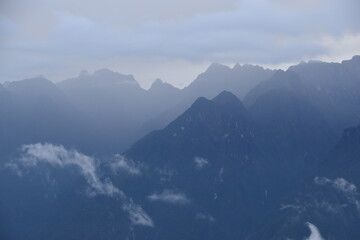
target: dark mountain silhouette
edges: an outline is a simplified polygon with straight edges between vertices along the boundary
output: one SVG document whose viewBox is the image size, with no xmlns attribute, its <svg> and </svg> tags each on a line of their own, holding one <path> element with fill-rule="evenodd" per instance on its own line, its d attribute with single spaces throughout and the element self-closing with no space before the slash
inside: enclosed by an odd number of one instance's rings
<svg viewBox="0 0 360 240">
<path fill-rule="evenodd" d="M 142 160 L 151 161 L 150 159 L 158 160 L 158 154 L 160 150 L 163 157 L 171 159 L 182 156 L 192 158 L 198 155 L 208 158 L 208 157 L 215 158 L 220 157 L 219 154 L 227 154 L 229 149 L 221 149 L 226 143 L 232 141 L 241 147 L 242 139 L 251 140 L 254 131 L 253 124 L 249 115 L 238 99 L 232 94 L 228 92 L 223 92 L 211 101 L 201 97 L 196 100 L 190 108 L 163 130 L 153 132 L 132 146 L 126 153 L 137 159 Z M 232 151 L 240 151 L 240 147 L 234 146 Z M 178 164 L 182 163 L 174 159 L 174 163 Z M 157 163 L 161 165 L 168 163 Z M 136 155 L 141 154 L 143 157 Z"/>
<path fill-rule="evenodd" d="M 264 206 L 263 202 L 266 185 L 263 181 L 259 181 L 260 175 L 265 173 L 264 163 L 266 159 L 256 144 L 256 128 L 251 117 L 238 98 L 230 92 L 224 91 L 212 100 L 201 97 L 194 102 L 191 107 L 162 130 L 154 131 L 136 143 L 125 153 L 126 157 L 163 169 L 168 169 L 176 172 L 167 183 L 161 182 L 154 177 L 146 180 L 146 190 L 160 191 L 165 188 L 176 188 L 190 197 L 192 203 L 181 209 L 174 207 L 167 210 L 171 214 L 164 218 L 163 205 L 145 202 L 145 205 L 159 226 L 157 236 L 162 239 L 170 238 L 175 239 L 197 239 L 201 238 L 214 239 L 231 239 L 235 236 L 243 236 L 246 231 L 246 227 L 250 227 L 254 220 Z M 196 219 L 196 215 L 205 211 L 215 222 Z M 191 232 L 187 231 L 188 224 L 182 225 L 178 223 L 189 222 L 200 228 L 193 227 Z M 217 225 L 216 231 L 203 227 Z M 245 227 L 240 229 L 233 224 L 236 222 Z M 248 190 L 251 185 L 256 191 Z"/>
<path fill-rule="evenodd" d="M 259 223 L 264 216 L 264 212 L 281 203 L 282 199 L 299 186 L 314 173 L 320 161 L 335 142 L 335 136 L 320 113 L 312 106 L 302 99 L 295 96 L 290 92 L 275 91 L 262 96 L 253 107 L 249 113 L 235 95 L 225 91 L 210 101 L 204 98 L 198 98 L 188 110 L 162 130 L 154 131 L 133 145 L 129 150 L 125 152 L 125 156 L 154 166 L 175 169 L 177 173 L 168 184 L 187 193 L 200 206 L 209 206 L 202 211 L 212 211 L 209 209 L 221 209 L 222 213 L 216 212 L 212 214 L 217 220 L 216 226 L 219 230 L 211 233 L 219 237 L 212 236 L 208 233 L 198 233 L 194 239 L 205 237 L 211 239 L 232 239 L 240 236 L 244 237 L 251 233 L 251 229 Z M 227 196 L 225 202 L 219 199 L 214 203 L 210 200 L 213 193 L 220 197 L 220 192 Z M 151 183 L 149 178 L 145 189 L 159 189 L 160 183 Z M 196 160 L 206 162 L 206 166 L 201 172 L 196 167 Z M 166 228 L 170 228 L 173 234 L 177 231 L 186 231 L 167 224 Z M 216 180 L 220 172 L 225 183 L 219 185 Z M 244 229 L 225 227 L 240 224 Z M 183 221 L 190 221 L 190 211 Z M 170 233 L 164 232 L 160 236 L 169 237 Z M 159 208 L 158 213 L 152 212 L 153 216 L 162 213 Z M 232 206 L 232 200 L 238 204 Z"/>
</svg>

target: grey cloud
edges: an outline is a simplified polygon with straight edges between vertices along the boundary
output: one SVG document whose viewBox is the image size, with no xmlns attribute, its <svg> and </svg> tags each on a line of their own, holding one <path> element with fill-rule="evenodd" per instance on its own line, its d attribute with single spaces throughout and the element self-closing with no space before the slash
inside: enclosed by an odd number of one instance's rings
<svg viewBox="0 0 360 240">
<path fill-rule="evenodd" d="M 31 60 L 25 61 L 24 56 L 36 56 L 51 65 L 58 65 L 58 68 L 68 69 L 76 65 L 81 69 L 79 62 L 87 61 L 92 65 L 101 61 L 115 63 L 117 57 L 124 57 L 139 59 L 154 57 L 165 58 L 154 64 L 162 64 L 169 59 L 173 61 L 180 59 L 192 63 L 213 61 L 226 63 L 238 61 L 262 64 L 277 64 L 302 60 L 341 53 L 335 52 L 337 43 L 347 36 L 353 36 L 360 39 L 359 15 L 354 9 L 360 4 L 354 0 L 343 1 L 339 0 L 322 1 L 309 8 L 296 6 L 290 7 L 282 1 L 261 0 L 256 2 L 248 0 L 237 1 L 229 0 L 223 5 L 216 1 L 200 1 L 195 4 L 189 1 L 170 3 L 166 1 L 158 0 L 158 4 L 136 4 L 126 1 L 119 7 L 115 1 L 93 3 L 92 7 L 79 8 L 73 7 L 68 2 L 56 4 L 43 10 L 51 9 L 53 23 L 41 39 L 30 37 L 25 33 L 14 34 L 11 29 L 16 25 L 21 25 L 21 21 L 17 21 L 18 14 L 9 15 L 6 11 L 2 12 L 2 28 L 6 29 L 4 39 L 12 39 L 1 43 L 2 52 L 7 58 L 2 58 L 1 63 L 7 64 L 3 71 L 12 66 L 17 66 L 19 58 L 23 59 L 24 65 L 31 64 Z M 126 9 L 126 14 L 141 18 L 142 14 L 134 14 L 139 8 L 154 14 L 133 25 L 132 20 L 118 19 L 119 14 L 113 9 Z M 355 40 L 348 52 L 355 55 L 360 49 Z M 180 12 L 181 18 L 172 19 L 176 12 Z M 35 69 L 46 69 L 45 65 L 38 65 Z M 47 4 L 43 1 L 37 0 L 36 4 Z M 160 10 L 153 9 L 153 6 L 162 6 Z M 190 15 L 184 14 L 190 10 L 194 12 Z M 29 12 L 36 6 L 27 8 Z M 118 20 L 126 24 L 117 24 Z M 312 5 L 309 1 L 305 5 Z"/>
<path fill-rule="evenodd" d="M 160 193 L 154 193 L 148 196 L 147 198 L 151 201 L 158 201 L 172 204 L 176 204 L 180 205 L 189 204 L 190 202 L 190 201 L 186 195 L 180 192 L 173 190 L 169 189 L 165 189 Z"/>
<path fill-rule="evenodd" d="M 92 196 L 99 195 L 103 195 L 116 198 L 122 201 L 122 207 L 129 215 L 130 220 L 133 225 L 140 225 L 152 227 L 154 224 L 151 218 L 144 211 L 141 206 L 134 203 L 132 199 L 128 198 L 124 192 L 118 188 L 114 186 L 110 180 L 101 180 L 98 175 L 96 159 L 92 157 L 82 154 L 75 150 L 66 150 L 63 146 L 46 143 L 45 144 L 38 143 L 34 144 L 24 145 L 21 148 L 22 155 L 17 159 L 10 162 L 6 166 L 12 170 L 14 170 L 17 175 L 22 176 L 22 169 L 32 168 L 42 164 L 48 164 L 54 167 L 64 168 L 70 166 L 75 166 L 77 167 L 91 189 L 89 194 Z"/>
</svg>

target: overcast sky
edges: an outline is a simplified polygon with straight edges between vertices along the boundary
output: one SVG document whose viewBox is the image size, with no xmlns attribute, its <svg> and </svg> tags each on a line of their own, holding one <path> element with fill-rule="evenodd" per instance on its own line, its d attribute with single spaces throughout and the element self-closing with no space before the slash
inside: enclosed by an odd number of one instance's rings
<svg viewBox="0 0 360 240">
<path fill-rule="evenodd" d="M 104 67 L 123 73 L 132 74 L 145 88 L 158 77 L 177 86 L 182 87 L 190 82 L 212 62 L 216 62 L 231 65 L 237 62 L 258 64 L 270 67 L 282 67 L 305 60 L 313 59 L 329 61 L 339 61 L 360 53 L 360 0 L 195 0 L 47 0 L 0 0 L 0 82 L 28 78 L 41 74 L 53 81 L 58 81 L 75 76 L 83 69 L 93 71 Z"/>
</svg>

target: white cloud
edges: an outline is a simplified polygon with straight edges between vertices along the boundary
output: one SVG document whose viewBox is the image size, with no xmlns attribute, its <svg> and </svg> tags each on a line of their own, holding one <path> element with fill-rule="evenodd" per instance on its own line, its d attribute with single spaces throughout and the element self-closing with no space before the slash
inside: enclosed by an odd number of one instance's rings
<svg viewBox="0 0 360 240">
<path fill-rule="evenodd" d="M 101 181 L 98 176 L 96 170 L 96 162 L 94 158 L 80 153 L 75 150 L 66 150 L 63 146 L 59 145 L 55 145 L 46 143 L 44 144 L 38 143 L 36 144 L 23 145 L 21 148 L 22 153 L 21 157 L 17 160 L 20 165 L 27 167 L 35 167 L 40 164 L 49 164 L 55 167 L 59 167 L 63 168 L 69 166 L 74 166 L 78 168 L 80 172 L 83 176 L 88 184 L 92 189 L 93 195 L 100 194 L 109 196 L 122 195 L 125 194 L 117 188 L 113 186 L 111 182 L 107 181 Z M 15 165 L 15 162 L 10 163 Z"/>
<path fill-rule="evenodd" d="M 129 213 L 130 221 L 131 221 L 133 225 L 140 225 L 152 227 L 154 226 L 154 222 L 153 221 L 144 211 L 140 206 L 136 204 L 130 199 L 127 203 L 123 205 L 123 209 Z"/>
<path fill-rule="evenodd" d="M 141 166 L 137 165 L 133 160 L 127 159 L 119 154 L 118 153 L 110 164 L 111 169 L 116 173 L 120 171 L 124 171 L 132 175 L 141 175 Z"/>
<path fill-rule="evenodd" d="M 334 180 L 333 183 L 334 188 L 347 194 L 354 195 L 358 194 L 357 193 L 357 187 L 353 184 L 349 182 L 343 178 L 338 178 Z"/>
<path fill-rule="evenodd" d="M 306 212 L 306 207 L 298 204 L 281 204 L 280 209 L 280 210 L 291 209 L 295 210 L 298 214 L 300 214 L 304 212 L 305 210 Z"/>
<path fill-rule="evenodd" d="M 48 164 L 54 167 L 64 168 L 69 166 L 73 166 L 77 167 L 91 189 L 90 194 L 91 196 L 99 195 L 103 195 L 116 198 L 122 201 L 122 207 L 129 215 L 130 220 L 133 225 L 154 226 L 154 224 L 150 217 L 145 213 L 141 206 L 136 204 L 130 199 L 126 195 L 123 191 L 113 185 L 109 179 L 101 180 L 98 175 L 97 168 L 97 161 L 92 157 L 82 154 L 75 150 L 67 150 L 61 145 L 55 145 L 47 143 L 44 144 L 38 143 L 36 144 L 23 145 L 21 148 L 22 155 L 18 159 L 14 160 L 6 165 L 9 168 L 15 171 L 17 175 L 21 176 L 23 168 L 28 168 L 35 167 L 41 164 Z"/>
<path fill-rule="evenodd" d="M 360 194 L 358 193 L 356 185 L 350 182 L 343 178 L 337 178 L 333 180 L 330 179 L 325 177 L 315 177 L 314 182 L 318 185 L 328 185 L 330 186 L 339 192 L 343 193 L 344 195 L 347 199 L 349 203 L 354 204 L 358 211 L 360 212 L 360 199 L 359 201 Z"/>
<path fill-rule="evenodd" d="M 306 224 L 309 228 L 311 232 L 310 236 L 307 238 L 305 239 L 308 240 L 325 240 L 321 235 L 319 229 L 313 224 L 309 222 L 306 223 Z"/>
<path fill-rule="evenodd" d="M 197 170 L 198 169 L 202 169 L 204 167 L 209 163 L 207 159 L 200 157 L 196 157 L 195 156 L 194 161 L 196 165 Z"/>
<path fill-rule="evenodd" d="M 174 190 L 166 189 L 159 193 L 154 193 L 148 196 L 147 198 L 152 201 L 158 201 L 172 204 L 176 204 L 180 205 L 189 204 L 190 202 L 190 201 L 186 195 L 180 192 Z"/>
</svg>

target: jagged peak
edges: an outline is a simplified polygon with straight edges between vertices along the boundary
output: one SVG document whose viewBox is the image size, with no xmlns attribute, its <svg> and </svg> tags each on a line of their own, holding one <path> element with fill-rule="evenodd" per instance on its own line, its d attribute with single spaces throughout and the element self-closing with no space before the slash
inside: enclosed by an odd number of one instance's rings
<svg viewBox="0 0 360 240">
<path fill-rule="evenodd" d="M 158 78 L 154 81 L 149 89 L 149 91 L 151 91 L 159 89 L 165 89 L 163 88 L 170 89 L 174 89 L 178 90 L 179 89 L 170 84 L 166 82 L 165 82 Z"/>
<path fill-rule="evenodd" d="M 264 70 L 264 68 L 262 66 L 258 65 L 248 64 L 244 64 L 242 65 L 238 63 L 236 63 L 232 69 L 235 70 L 240 70 L 240 69 L 244 70 L 251 69 L 255 69 Z"/>
<path fill-rule="evenodd" d="M 151 89 L 155 89 L 160 87 L 164 85 L 166 83 L 161 80 L 162 79 L 157 78 L 152 84 L 150 88 Z"/>
<path fill-rule="evenodd" d="M 217 103 L 225 102 L 229 103 L 232 102 L 240 102 L 240 101 L 234 94 L 229 91 L 223 90 L 225 91 L 223 91 L 214 98 L 211 100 L 214 102 L 219 102 Z"/>
<path fill-rule="evenodd" d="M 240 110 L 241 111 L 245 110 L 245 108 L 243 104 L 239 98 L 235 95 L 232 93 L 228 91 L 222 91 L 221 93 L 211 100 L 217 105 L 223 108 L 230 108 L 236 111 Z"/>
<path fill-rule="evenodd" d="M 198 97 L 191 106 L 190 109 L 192 109 L 200 107 L 207 106 L 213 104 L 212 101 L 204 97 Z"/>
<path fill-rule="evenodd" d="M 230 70 L 231 68 L 225 65 L 218 63 L 212 63 L 208 68 L 206 71 L 207 72 L 226 70 Z"/>
</svg>

